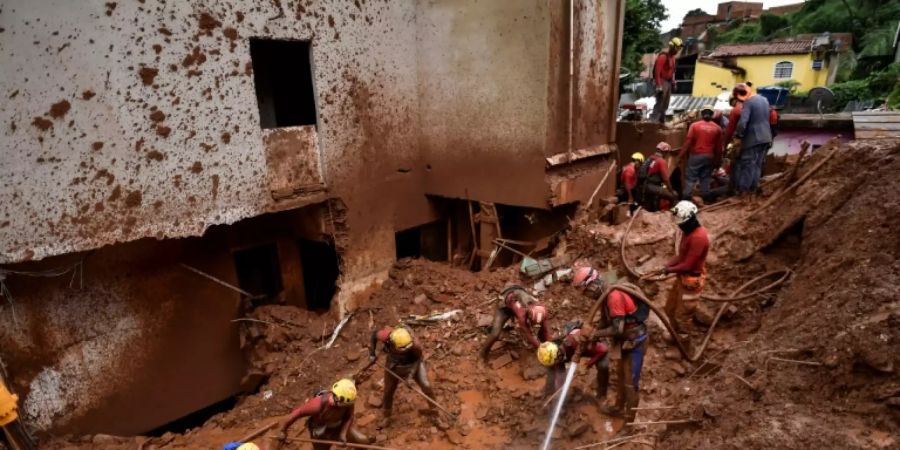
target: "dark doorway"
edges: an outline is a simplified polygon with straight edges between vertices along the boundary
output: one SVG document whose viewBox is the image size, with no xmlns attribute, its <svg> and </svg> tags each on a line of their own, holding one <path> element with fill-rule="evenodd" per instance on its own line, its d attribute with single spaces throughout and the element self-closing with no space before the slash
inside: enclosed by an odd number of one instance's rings
<svg viewBox="0 0 900 450">
<path fill-rule="evenodd" d="M 395 246 L 397 259 L 406 258 L 418 258 L 423 257 L 432 261 L 448 261 L 447 224 L 447 220 L 441 220 L 406 230 L 395 233 Z"/>
<path fill-rule="evenodd" d="M 253 67 L 254 79 L 260 115 L 260 124 L 263 129 L 316 124 L 316 111 L 311 62 L 310 43 L 306 41 L 251 39 L 250 44 L 251 59 Z"/>
<path fill-rule="evenodd" d="M 191 429 L 200 427 L 207 421 L 217 414 L 232 410 L 237 405 L 238 397 L 233 396 L 213 404 L 182 417 L 143 434 L 154 437 L 159 437 L 169 432 L 177 434 L 181 434 Z"/>
<path fill-rule="evenodd" d="M 283 287 L 276 243 L 270 243 L 264 245 L 238 250 L 233 253 L 239 285 L 242 289 L 255 295 L 265 295 L 270 301 L 282 291 Z"/>
<path fill-rule="evenodd" d="M 337 281 L 340 274 L 340 261 L 334 244 L 330 242 L 301 239 L 298 243 L 303 270 L 304 285 L 307 308 L 311 310 L 326 311 L 330 309 L 332 299 L 337 291 Z"/>
</svg>

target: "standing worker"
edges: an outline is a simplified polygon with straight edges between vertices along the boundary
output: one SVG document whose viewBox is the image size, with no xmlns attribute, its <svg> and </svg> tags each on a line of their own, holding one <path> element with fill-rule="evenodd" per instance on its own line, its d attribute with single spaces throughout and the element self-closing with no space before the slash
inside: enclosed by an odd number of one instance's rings
<svg viewBox="0 0 900 450">
<path fill-rule="evenodd" d="M 721 165 L 723 145 L 723 132 L 720 126 L 712 121 L 714 115 L 713 106 L 706 105 L 701 108 L 701 120 L 695 122 L 690 125 L 684 145 L 676 158 L 679 162 L 686 152 L 689 156 L 685 184 L 682 195 L 682 199 L 690 199 L 695 186 L 699 182 L 701 194 L 704 201 L 708 201 L 710 194 L 710 184 L 713 171 Z"/>
<path fill-rule="evenodd" d="M 691 328 L 691 320 L 699 304 L 700 296 L 705 283 L 706 274 L 705 263 L 710 244 L 707 230 L 699 222 L 697 215 L 698 207 L 690 201 L 682 200 L 672 210 L 676 223 L 682 232 L 678 255 L 669 261 L 662 272 L 666 274 L 672 273 L 678 275 L 667 299 L 665 310 L 676 332 L 683 336 L 686 349 L 690 351 L 690 338 L 688 333 Z"/>
<path fill-rule="evenodd" d="M 626 202 L 632 207 L 638 203 L 638 171 L 645 159 L 642 153 L 636 152 L 631 155 L 631 162 L 627 164 L 622 168 L 621 179 L 621 186 L 622 190 L 618 200 L 621 202 Z"/>
<path fill-rule="evenodd" d="M 496 311 L 491 331 L 480 352 L 481 359 L 486 361 L 492 346 L 499 338 L 506 322 L 514 317 L 518 329 L 529 346 L 533 349 L 537 349 L 543 341 L 548 340 L 549 336 L 547 322 L 547 310 L 535 297 L 531 295 L 521 286 L 514 285 L 505 289 L 501 294 L 501 304 Z M 537 333 L 533 332 L 533 328 L 537 328 Z"/>
<path fill-rule="evenodd" d="M 387 361 L 386 368 L 405 379 L 412 375 L 414 380 L 420 387 L 425 395 L 434 399 L 434 392 L 428 379 L 427 370 L 424 364 L 423 351 L 417 340 L 415 340 L 408 328 L 400 326 L 395 328 L 387 327 L 373 333 L 371 340 L 369 358 L 372 363 L 376 360 L 377 343 L 382 343 L 383 350 L 387 355 Z M 383 408 L 384 412 L 384 426 L 389 423 L 392 412 L 393 398 L 400 380 L 385 369 L 384 378 Z M 434 406 L 429 402 L 429 407 L 434 411 Z"/>
<path fill-rule="evenodd" d="M 283 420 L 279 426 L 277 435 L 271 438 L 269 444 L 263 447 L 267 450 L 279 450 L 285 441 L 287 430 L 298 420 L 303 417 L 308 417 L 307 426 L 313 439 L 327 440 L 365 444 L 371 444 L 374 440 L 367 437 L 353 426 L 354 414 L 354 403 L 357 397 L 357 390 L 354 382 L 349 379 L 342 379 L 334 383 L 331 389 L 322 391 L 314 397 L 292 411 L 288 417 Z M 329 450 L 332 445 L 326 444 L 313 443 L 313 450 Z"/>
<path fill-rule="evenodd" d="M 642 206 L 649 211 L 659 211 L 660 198 L 673 203 L 678 197 L 675 195 L 670 182 L 669 171 L 669 166 L 664 156 L 666 153 L 671 152 L 671 146 L 665 142 L 659 142 L 656 147 L 653 154 L 648 161 L 639 168 L 638 173 L 638 184 L 641 194 Z"/>
<path fill-rule="evenodd" d="M 600 411 L 611 416 L 623 416 L 626 422 L 633 422 L 636 414 L 635 408 L 639 405 L 639 393 L 641 373 L 647 347 L 648 335 L 645 322 L 649 317 L 650 306 L 615 287 L 620 285 L 638 291 L 636 286 L 624 283 L 610 285 L 604 308 L 601 312 L 601 328 L 595 331 L 590 337 L 593 342 L 603 338 L 612 338 L 611 358 L 616 360 L 617 395 L 614 407 L 604 403 Z M 606 287 L 605 277 L 599 275 L 597 271 L 590 267 L 579 269 L 573 279 L 573 285 L 590 298 L 599 298 Z M 587 336 L 581 336 L 581 340 L 587 340 Z"/>
<path fill-rule="evenodd" d="M 543 342 L 537 351 L 537 357 L 540 363 L 548 369 L 544 391 L 545 395 L 551 395 L 562 387 L 565 380 L 566 364 L 570 362 L 574 356 L 578 347 L 582 344 L 582 325 L 580 321 L 566 323 L 565 334 L 562 338 L 551 341 Z M 589 358 L 585 367 L 595 366 L 596 372 L 597 390 L 596 395 L 599 400 L 605 400 L 609 383 L 608 346 L 604 340 L 594 340 L 585 344 L 582 356 Z"/>
<path fill-rule="evenodd" d="M 741 153 L 737 160 L 738 164 L 733 173 L 735 180 L 735 187 L 739 195 L 753 194 L 757 191 L 766 154 L 772 142 L 772 133 L 768 100 L 760 95 L 753 95 L 749 90 L 739 89 L 735 87 L 735 97 L 743 103 L 740 118 L 735 128 L 735 134 L 741 141 Z"/>
<path fill-rule="evenodd" d="M 653 77 L 656 90 L 656 101 L 651 116 L 651 120 L 664 124 L 670 101 L 670 97 L 675 84 L 675 58 L 683 46 L 682 40 L 677 37 L 672 38 L 666 51 L 660 52 L 656 59 L 653 70 Z"/>
</svg>

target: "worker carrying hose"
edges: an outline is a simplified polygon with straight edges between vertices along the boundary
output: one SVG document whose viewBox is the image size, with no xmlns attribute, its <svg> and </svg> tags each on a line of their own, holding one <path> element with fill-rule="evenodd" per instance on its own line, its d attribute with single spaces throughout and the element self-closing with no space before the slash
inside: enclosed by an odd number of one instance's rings
<svg viewBox="0 0 900 450">
<path fill-rule="evenodd" d="M 546 308 L 533 296 L 522 287 L 517 285 L 513 285 L 506 288 L 500 295 L 500 304 L 495 314 L 491 331 L 480 352 L 482 360 L 487 361 L 491 347 L 499 338 L 507 321 L 514 318 L 518 329 L 522 336 L 530 347 L 536 350 L 542 342 L 549 339 Z"/>
<path fill-rule="evenodd" d="M 540 363 L 548 369 L 544 391 L 545 395 L 551 395 L 562 387 L 565 380 L 566 364 L 571 361 L 579 345 L 584 345 L 581 355 L 588 358 L 585 367 L 596 367 L 597 399 L 605 400 L 609 384 L 608 346 L 605 340 L 594 340 L 582 344 L 582 321 L 574 321 L 566 324 L 564 337 L 541 343 L 537 351 L 537 357 Z"/>
<path fill-rule="evenodd" d="M 330 390 L 324 390 L 302 405 L 296 408 L 280 424 L 276 435 L 269 438 L 269 443 L 264 448 L 268 450 L 279 450 L 284 443 L 287 430 L 300 418 L 309 417 L 307 424 L 311 437 L 316 439 L 367 444 L 375 442 L 353 426 L 354 414 L 354 403 L 357 397 L 357 390 L 354 382 L 349 379 L 341 379 L 334 383 Z M 329 450 L 332 446 L 328 444 L 313 443 L 313 450 Z"/>
<path fill-rule="evenodd" d="M 661 199 L 666 205 L 677 200 L 677 196 L 671 184 L 669 165 L 665 158 L 672 150 L 670 145 L 664 141 L 657 144 L 653 154 L 638 170 L 638 187 L 643 208 L 654 213 L 660 209 Z"/>
<path fill-rule="evenodd" d="M 386 327 L 376 331 L 372 334 L 369 359 L 373 363 L 376 359 L 377 344 L 381 343 L 384 351 L 387 355 L 387 362 L 384 377 L 384 388 L 383 399 L 384 419 L 381 426 L 387 426 L 390 422 L 394 397 L 399 381 L 395 375 L 389 374 L 389 370 L 401 377 L 407 378 L 411 376 L 429 398 L 435 398 L 434 393 L 428 378 L 427 371 L 424 361 L 422 348 L 409 329 L 402 326 L 393 328 Z M 434 406 L 429 404 L 430 409 L 434 410 Z"/>
<path fill-rule="evenodd" d="M 677 278 L 670 292 L 665 306 L 665 310 L 675 329 L 683 338 L 683 342 L 687 350 L 691 351 L 689 332 L 692 330 L 692 318 L 699 305 L 700 298 L 706 279 L 705 263 L 709 249 L 710 243 L 707 231 L 700 223 L 697 216 L 698 210 L 697 206 L 691 202 L 686 200 L 678 203 L 671 211 L 674 215 L 674 219 L 683 234 L 679 246 L 679 253 L 670 260 L 661 272 L 665 274 L 676 274 Z"/>
<path fill-rule="evenodd" d="M 648 335 L 645 323 L 649 316 L 650 310 L 648 305 L 615 287 L 621 285 L 639 292 L 639 288 L 633 285 L 620 282 L 609 287 L 610 291 L 606 299 L 605 306 L 601 311 L 600 327 L 589 336 L 581 336 L 582 341 L 587 342 L 597 341 L 602 338 L 613 338 L 610 350 L 610 359 L 616 359 L 617 387 L 616 403 L 611 407 L 607 404 L 601 405 L 601 412 L 607 415 L 624 417 L 627 422 L 633 422 L 636 413 L 634 409 L 639 405 L 640 382 L 642 367 L 648 344 Z M 599 298 L 606 288 L 605 279 L 592 267 L 584 267 L 577 270 L 572 284 L 590 298 Z"/>
</svg>

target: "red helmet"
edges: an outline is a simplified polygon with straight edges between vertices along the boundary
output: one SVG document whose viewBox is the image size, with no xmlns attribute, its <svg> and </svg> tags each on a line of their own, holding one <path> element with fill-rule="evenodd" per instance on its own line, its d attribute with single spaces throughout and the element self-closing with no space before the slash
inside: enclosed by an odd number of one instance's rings
<svg viewBox="0 0 900 450">
<path fill-rule="evenodd" d="M 528 307 L 528 317 L 530 321 L 534 324 L 539 324 L 544 321 L 547 313 L 545 307 L 541 305 L 537 304 L 533 304 Z"/>
<path fill-rule="evenodd" d="M 572 282 L 573 286 L 580 287 L 588 286 L 587 285 L 598 277 L 599 273 L 591 267 L 587 266 L 588 267 L 582 267 L 575 269 L 573 278 Z"/>
<path fill-rule="evenodd" d="M 750 91 L 750 87 L 745 83 L 737 83 L 733 89 L 733 94 L 735 97 L 747 95 Z"/>
<path fill-rule="evenodd" d="M 661 142 L 657 144 L 656 149 L 662 152 L 669 152 L 672 150 L 670 144 L 664 141 L 661 141 Z"/>
</svg>

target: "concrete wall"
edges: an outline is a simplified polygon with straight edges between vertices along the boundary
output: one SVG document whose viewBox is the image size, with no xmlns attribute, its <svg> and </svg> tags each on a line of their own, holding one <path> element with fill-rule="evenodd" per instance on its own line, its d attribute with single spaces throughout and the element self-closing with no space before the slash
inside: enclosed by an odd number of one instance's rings
<svg viewBox="0 0 900 450">
<path fill-rule="evenodd" d="M 698 61 L 695 68 L 692 91 L 691 95 L 696 96 L 718 96 L 723 92 L 730 91 L 737 82 L 735 74 L 730 70 L 713 65 Z"/>
</svg>

